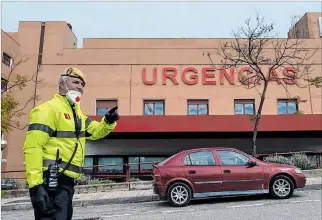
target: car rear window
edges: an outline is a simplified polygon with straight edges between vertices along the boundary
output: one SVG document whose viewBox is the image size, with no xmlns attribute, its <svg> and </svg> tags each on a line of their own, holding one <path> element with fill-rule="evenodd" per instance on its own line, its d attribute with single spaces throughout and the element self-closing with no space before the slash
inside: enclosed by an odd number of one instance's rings
<svg viewBox="0 0 322 220">
<path fill-rule="evenodd" d="M 167 158 L 159 163 L 158 164 L 159 166 L 163 166 L 164 165 L 173 158 L 179 154 L 178 152 L 177 154 L 175 154 Z"/>
</svg>

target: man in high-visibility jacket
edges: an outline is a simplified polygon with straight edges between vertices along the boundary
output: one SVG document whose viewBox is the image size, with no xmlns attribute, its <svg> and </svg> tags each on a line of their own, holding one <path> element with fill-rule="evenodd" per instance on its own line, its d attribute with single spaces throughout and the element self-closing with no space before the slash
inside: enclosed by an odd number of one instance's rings
<svg viewBox="0 0 322 220">
<path fill-rule="evenodd" d="M 116 121 L 120 118 L 115 107 L 108 111 L 100 122 L 92 120 L 83 114 L 80 108 L 81 97 L 86 81 L 84 74 L 79 69 L 73 68 L 69 68 L 64 71 L 59 80 L 59 94 L 55 94 L 52 99 L 33 108 L 30 113 L 30 121 L 23 148 L 26 171 L 26 177 L 29 189 L 31 201 L 34 209 L 35 219 L 51 219 L 68 220 L 72 218 L 73 213 L 72 200 L 74 192 L 75 179 L 80 179 L 82 175 L 82 167 L 84 166 L 85 148 L 85 139 L 94 140 L 103 138 L 115 129 L 116 125 Z"/>
</svg>

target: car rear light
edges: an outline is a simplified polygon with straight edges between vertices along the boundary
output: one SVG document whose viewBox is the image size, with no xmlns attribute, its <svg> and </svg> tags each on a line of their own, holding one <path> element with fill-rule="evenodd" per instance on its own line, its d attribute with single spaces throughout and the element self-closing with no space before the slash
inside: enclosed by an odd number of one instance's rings
<svg viewBox="0 0 322 220">
<path fill-rule="evenodd" d="M 157 182 L 161 182 L 160 170 L 157 166 L 153 166 L 153 178 L 154 182 L 159 183 Z"/>
</svg>

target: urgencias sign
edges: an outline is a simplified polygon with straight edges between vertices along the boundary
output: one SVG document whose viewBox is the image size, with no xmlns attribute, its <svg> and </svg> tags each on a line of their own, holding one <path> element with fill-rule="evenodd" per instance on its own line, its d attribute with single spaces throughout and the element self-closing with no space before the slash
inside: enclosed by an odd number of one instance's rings
<svg viewBox="0 0 322 220">
<path fill-rule="evenodd" d="M 160 68 L 154 67 L 152 71 L 148 72 L 146 68 L 142 68 L 142 80 L 144 84 L 149 85 L 153 85 L 157 83 L 158 75 L 160 72 L 162 75 L 162 84 L 166 86 L 168 82 L 175 85 L 179 85 L 179 80 L 188 85 L 197 85 L 200 79 L 203 85 L 216 85 L 219 79 L 220 85 L 224 85 L 225 80 L 231 85 L 235 85 L 236 79 L 236 74 L 239 82 L 245 85 L 253 84 L 256 77 L 250 77 L 254 75 L 252 69 L 246 66 L 239 69 L 232 68 L 228 69 L 217 69 L 213 67 L 204 67 L 199 70 L 194 67 L 188 67 L 184 68 L 179 72 L 177 68 L 173 67 L 168 67 Z M 285 67 L 278 71 L 275 69 L 271 72 L 269 81 L 274 81 L 279 84 L 285 83 L 289 85 L 293 85 L 296 84 L 296 73 L 293 67 Z M 261 84 L 260 80 L 257 84 Z"/>
</svg>

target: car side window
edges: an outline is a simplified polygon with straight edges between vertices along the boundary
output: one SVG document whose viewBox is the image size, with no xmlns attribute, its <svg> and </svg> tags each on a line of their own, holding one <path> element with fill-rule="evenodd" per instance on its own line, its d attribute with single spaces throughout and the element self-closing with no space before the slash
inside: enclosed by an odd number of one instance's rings
<svg viewBox="0 0 322 220">
<path fill-rule="evenodd" d="M 247 164 L 249 160 L 249 158 L 243 155 L 236 152 L 230 151 L 226 151 L 220 150 L 222 151 L 217 151 L 222 164 L 223 165 L 241 165 L 243 166 Z"/>
<path fill-rule="evenodd" d="M 203 151 L 201 152 L 197 152 L 189 154 L 184 157 L 184 164 L 187 166 L 191 165 L 196 166 L 212 166 L 216 164 L 213 155 L 214 154 L 210 151 Z"/>
</svg>

